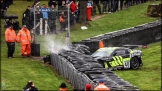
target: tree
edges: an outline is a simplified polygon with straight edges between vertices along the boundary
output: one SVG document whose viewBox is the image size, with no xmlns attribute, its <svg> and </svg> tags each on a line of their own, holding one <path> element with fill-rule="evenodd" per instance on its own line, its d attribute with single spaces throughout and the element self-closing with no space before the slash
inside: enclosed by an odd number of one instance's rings
<svg viewBox="0 0 162 91">
<path fill-rule="evenodd" d="M 78 0 L 79 2 L 79 7 L 80 11 L 79 18 L 79 23 L 84 24 L 88 23 L 87 22 L 86 17 L 86 10 L 87 4 L 87 0 Z"/>
</svg>

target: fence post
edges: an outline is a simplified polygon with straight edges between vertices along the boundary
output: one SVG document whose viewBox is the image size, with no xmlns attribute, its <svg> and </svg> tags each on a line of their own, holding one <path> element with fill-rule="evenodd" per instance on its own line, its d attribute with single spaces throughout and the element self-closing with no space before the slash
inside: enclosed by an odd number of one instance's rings
<svg viewBox="0 0 162 91">
<path fill-rule="evenodd" d="M 67 42 L 69 42 L 68 44 L 70 44 L 70 11 L 69 12 L 70 6 L 73 1 L 71 1 L 68 5 L 68 33 L 67 34 L 68 38 L 67 36 L 68 40 Z M 68 45 L 68 46 L 69 46 L 70 45 Z"/>
<path fill-rule="evenodd" d="M 34 7 L 34 27 L 36 26 L 36 18 L 35 20 L 36 16 L 35 17 L 36 8 L 35 7 L 39 4 L 41 3 L 39 2 L 35 4 Z M 36 28 L 34 28 L 34 35 L 33 43 L 35 44 L 36 42 Z"/>
</svg>

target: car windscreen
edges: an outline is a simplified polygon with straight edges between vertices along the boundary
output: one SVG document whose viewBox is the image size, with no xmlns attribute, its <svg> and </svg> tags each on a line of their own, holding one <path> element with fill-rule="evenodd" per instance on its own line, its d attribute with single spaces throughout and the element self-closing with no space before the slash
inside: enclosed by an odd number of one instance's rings
<svg viewBox="0 0 162 91">
<path fill-rule="evenodd" d="M 97 51 L 91 55 L 94 57 L 100 57 L 111 56 L 109 55 L 113 52 L 112 51 L 108 52 L 109 51 Z"/>
</svg>

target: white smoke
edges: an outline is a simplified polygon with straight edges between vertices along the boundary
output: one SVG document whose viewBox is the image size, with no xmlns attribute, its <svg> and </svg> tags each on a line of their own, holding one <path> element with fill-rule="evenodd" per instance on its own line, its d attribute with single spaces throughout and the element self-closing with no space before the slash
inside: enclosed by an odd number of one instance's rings
<svg viewBox="0 0 162 91">
<path fill-rule="evenodd" d="M 54 36 L 45 36 L 45 41 L 46 41 L 44 45 L 45 50 L 49 51 L 47 52 L 58 54 L 60 50 L 65 49 L 69 49 L 66 43 L 66 41 L 65 37 L 63 37 L 59 38 L 61 37 L 57 38 Z"/>
</svg>

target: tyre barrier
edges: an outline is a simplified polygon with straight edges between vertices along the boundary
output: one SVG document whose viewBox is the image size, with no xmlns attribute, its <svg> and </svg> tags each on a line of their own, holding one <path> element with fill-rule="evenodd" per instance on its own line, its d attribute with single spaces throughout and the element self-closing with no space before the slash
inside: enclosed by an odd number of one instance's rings
<svg viewBox="0 0 162 91">
<path fill-rule="evenodd" d="M 145 45 L 156 42 L 161 41 L 162 37 L 160 36 L 162 36 L 161 31 L 161 26 L 162 24 L 161 19 L 159 20 L 152 22 L 144 24 L 129 28 L 115 31 L 116 32 L 111 32 L 103 34 L 89 38 L 88 39 L 82 40 L 78 42 L 72 42 L 72 44 L 83 44 L 89 47 L 89 51 L 92 53 L 96 51 L 99 47 L 98 43 L 100 40 L 104 40 L 103 41 L 104 46 L 108 47 L 113 46 L 119 46 L 119 47 L 126 44 L 130 44 Z"/>
<path fill-rule="evenodd" d="M 135 86 L 131 85 L 129 82 L 125 81 L 119 77 L 111 71 L 110 71 L 105 68 L 103 68 L 103 66 L 92 58 L 90 55 L 86 55 L 82 53 L 80 53 L 75 50 L 70 50 L 64 50 L 62 51 L 58 54 L 52 53 L 50 54 L 51 64 L 58 74 L 62 76 L 69 81 L 72 86 L 74 86 L 75 89 L 80 90 L 84 90 L 86 84 L 89 83 L 92 85 L 91 91 L 92 90 L 96 87 L 98 82 L 100 78 L 104 79 L 105 85 L 107 85 L 111 90 L 112 91 L 118 91 L 116 90 L 124 91 L 129 89 L 130 90 L 134 90 L 139 91 L 139 89 Z"/>
</svg>

